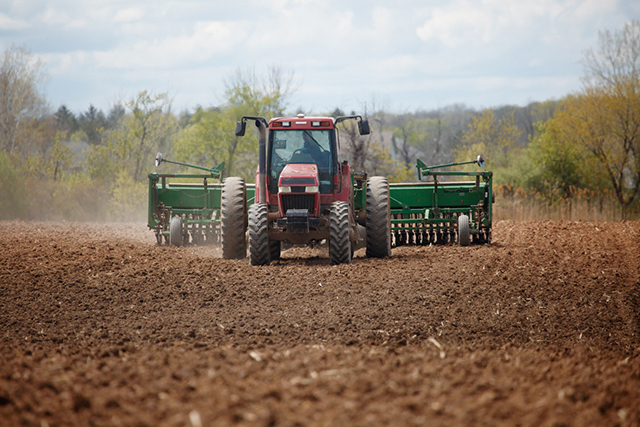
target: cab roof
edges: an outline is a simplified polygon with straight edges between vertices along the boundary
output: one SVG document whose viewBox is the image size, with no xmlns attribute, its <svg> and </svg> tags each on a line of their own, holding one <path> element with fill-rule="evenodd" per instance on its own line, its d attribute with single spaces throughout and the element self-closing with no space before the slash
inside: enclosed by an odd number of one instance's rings
<svg viewBox="0 0 640 427">
<path fill-rule="evenodd" d="M 331 117 L 307 117 L 303 114 L 299 114 L 295 117 L 279 118 L 270 119 L 269 124 L 269 129 L 279 129 L 283 130 L 292 129 L 335 129 L 335 119 Z"/>
</svg>

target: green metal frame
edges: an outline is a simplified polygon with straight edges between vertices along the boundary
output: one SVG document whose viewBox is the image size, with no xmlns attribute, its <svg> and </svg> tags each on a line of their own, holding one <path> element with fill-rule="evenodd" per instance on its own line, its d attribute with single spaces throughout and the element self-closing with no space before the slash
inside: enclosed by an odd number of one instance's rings
<svg viewBox="0 0 640 427">
<path fill-rule="evenodd" d="M 416 166 L 420 179 L 431 177 L 433 181 L 413 183 L 390 183 L 390 196 L 391 232 L 396 236 L 396 240 L 403 239 L 410 243 L 409 233 L 413 235 L 413 242 L 431 240 L 417 237 L 421 235 L 452 235 L 457 233 L 459 215 L 467 215 L 469 219 L 469 231 L 477 242 L 489 241 L 492 224 L 492 205 L 493 201 L 492 182 L 492 172 L 484 171 L 443 171 L 439 169 L 475 163 L 480 164 L 480 159 L 473 161 L 447 164 L 428 167 L 418 159 Z M 352 175 L 352 181 L 354 192 L 354 209 L 363 211 L 366 207 L 366 178 L 355 179 Z M 462 181 L 450 181 L 441 179 L 441 177 L 462 177 Z"/>
<path fill-rule="evenodd" d="M 148 227 L 155 231 L 158 243 L 167 242 L 170 235 L 170 226 L 171 218 L 178 215 L 182 218 L 182 234 L 187 238 L 189 234 L 195 242 L 205 236 L 207 239 L 216 238 L 220 233 L 220 216 L 224 162 L 213 168 L 208 168 L 162 159 L 161 161 L 185 166 L 209 172 L 208 174 L 172 173 L 163 174 L 154 172 L 149 174 Z M 247 184 L 247 204 L 252 204 L 255 198 L 255 187 Z M 201 180 L 201 182 L 179 182 L 179 180 Z M 219 181 L 211 183 L 211 179 Z"/>
<path fill-rule="evenodd" d="M 468 215 L 470 234 L 480 241 L 490 239 L 490 232 L 492 224 L 492 172 L 482 171 L 441 171 L 436 169 L 480 162 L 474 161 L 447 164 L 428 167 L 422 161 L 416 160 L 419 179 L 432 177 L 433 181 L 407 184 L 390 184 L 391 208 L 391 232 L 452 233 L 457 232 L 457 222 L 460 215 Z M 452 181 L 439 180 L 439 177 L 456 177 L 470 178 L 474 180 Z"/>
</svg>

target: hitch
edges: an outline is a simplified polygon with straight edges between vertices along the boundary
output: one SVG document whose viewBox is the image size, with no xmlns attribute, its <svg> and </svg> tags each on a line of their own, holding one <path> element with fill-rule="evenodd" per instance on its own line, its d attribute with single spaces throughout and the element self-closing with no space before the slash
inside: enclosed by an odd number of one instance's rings
<svg viewBox="0 0 640 427">
<path fill-rule="evenodd" d="M 434 173 L 430 171 L 433 169 L 437 169 L 476 163 L 479 167 L 484 168 L 486 162 L 484 157 L 481 153 L 476 160 L 461 162 L 452 163 L 432 166 L 428 166 L 423 162 L 419 159 L 417 159 L 416 167 L 418 171 L 418 179 L 421 180 L 423 175 L 425 176 L 434 175 L 466 175 L 466 173 L 460 172 L 444 172 Z"/>
<path fill-rule="evenodd" d="M 225 163 L 223 162 L 213 168 L 208 168 L 200 166 L 187 163 L 170 160 L 164 158 L 162 153 L 158 152 L 155 158 L 155 166 L 157 167 L 164 162 L 184 166 L 196 169 L 205 171 L 210 172 L 212 177 L 218 179 L 222 179 L 224 173 Z"/>
</svg>

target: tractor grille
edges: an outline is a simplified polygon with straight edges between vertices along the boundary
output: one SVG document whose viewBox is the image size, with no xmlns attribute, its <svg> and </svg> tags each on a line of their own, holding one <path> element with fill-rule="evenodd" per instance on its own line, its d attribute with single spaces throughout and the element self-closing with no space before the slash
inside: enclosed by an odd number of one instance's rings
<svg viewBox="0 0 640 427">
<path fill-rule="evenodd" d="M 306 209 L 309 213 L 309 215 L 312 215 L 314 211 L 315 194 L 281 194 L 282 199 L 283 211 L 286 215 L 287 210 L 292 209 Z"/>
</svg>

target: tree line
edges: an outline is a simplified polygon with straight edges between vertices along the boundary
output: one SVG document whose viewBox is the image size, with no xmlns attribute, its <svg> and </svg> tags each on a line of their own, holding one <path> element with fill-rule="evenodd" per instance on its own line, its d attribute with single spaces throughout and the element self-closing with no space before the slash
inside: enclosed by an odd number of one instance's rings
<svg viewBox="0 0 640 427">
<path fill-rule="evenodd" d="M 173 111 L 169 94 L 141 91 L 133 98 L 116 103 L 105 112 L 90 105 L 85 112 L 75 113 L 63 105 L 52 110 L 43 94 L 45 67 L 26 47 L 12 47 L 4 52 L 0 66 L 0 198 L 0 219 L 22 218 L 90 220 L 140 219 L 147 205 L 147 174 L 154 170 L 153 161 L 156 151 L 175 160 L 212 167 L 225 162 L 225 176 L 242 176 L 249 182 L 254 181 L 258 146 L 255 134 L 239 139 L 234 134 L 235 122 L 244 115 L 272 117 L 301 113 L 334 117 L 358 113 L 368 118 L 372 131 L 369 136 L 360 136 L 354 123 L 347 121 L 338 125 L 343 153 L 354 169 L 374 175 L 384 175 L 395 181 L 416 181 L 415 165 L 417 158 L 429 165 L 471 160 L 481 153 L 487 158 L 487 169 L 494 172 L 496 186 L 506 198 L 519 193 L 534 195 L 542 203 L 566 202 L 581 197 L 601 203 L 604 197 L 615 200 L 626 218 L 638 214 L 640 183 L 640 22 L 632 21 L 617 31 L 600 33 L 598 46 L 584 54 L 585 73 L 582 90 L 557 100 L 531 103 L 525 106 L 505 106 L 478 111 L 460 104 L 429 111 L 391 112 L 374 102 L 363 104 L 361 111 L 315 112 L 289 106 L 292 95 L 299 89 L 294 73 L 274 66 L 261 75 L 251 69 L 239 69 L 225 78 L 223 99 L 217 106 L 194 108 L 179 112 Z M 164 171 L 182 171 L 178 166 L 163 164 Z"/>
</svg>

